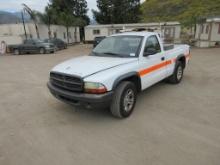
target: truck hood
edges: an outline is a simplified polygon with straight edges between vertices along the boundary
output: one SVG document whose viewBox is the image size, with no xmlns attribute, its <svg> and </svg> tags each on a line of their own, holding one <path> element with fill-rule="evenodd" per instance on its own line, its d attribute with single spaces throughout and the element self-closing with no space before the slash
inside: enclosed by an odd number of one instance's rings
<svg viewBox="0 0 220 165">
<path fill-rule="evenodd" d="M 137 58 L 123 58 L 107 57 L 87 56 L 83 56 L 81 57 L 75 58 L 64 62 L 56 66 L 52 69 L 53 72 L 57 72 L 67 74 L 79 76 L 85 78 L 83 77 L 87 77 L 96 73 L 98 73 L 108 69 L 129 63 L 134 62 L 138 60 Z"/>
</svg>

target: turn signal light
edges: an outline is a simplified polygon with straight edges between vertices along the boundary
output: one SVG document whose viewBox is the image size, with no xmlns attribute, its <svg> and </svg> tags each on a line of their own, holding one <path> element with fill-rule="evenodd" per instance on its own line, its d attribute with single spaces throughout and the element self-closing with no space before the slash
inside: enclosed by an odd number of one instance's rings
<svg viewBox="0 0 220 165">
<path fill-rule="evenodd" d="M 106 87 L 102 84 L 100 83 L 86 82 L 85 81 L 84 89 L 86 93 L 97 94 L 102 94 L 107 92 L 107 91 Z"/>
</svg>

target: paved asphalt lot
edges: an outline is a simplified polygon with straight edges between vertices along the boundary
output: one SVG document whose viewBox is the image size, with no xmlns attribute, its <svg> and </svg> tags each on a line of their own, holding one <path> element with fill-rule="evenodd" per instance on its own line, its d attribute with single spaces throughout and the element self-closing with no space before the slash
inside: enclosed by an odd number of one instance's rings
<svg viewBox="0 0 220 165">
<path fill-rule="evenodd" d="M 82 54 L 86 54 L 91 50 L 91 46 L 87 45 L 78 45 L 52 55 L 32 55 L 10 56 L 0 56 L 0 161 L 0 165 L 118 165 L 220 165 L 220 49 L 196 49 L 192 50 L 192 57 L 190 65 L 186 72 L 183 82 L 179 85 L 172 85 L 164 83 L 160 83 L 143 92 L 139 96 L 135 111 L 131 117 L 124 120 L 120 120 L 113 118 L 107 110 L 88 110 L 67 105 L 57 100 L 51 96 L 46 86 L 49 70 L 55 65 L 65 60 Z"/>
</svg>

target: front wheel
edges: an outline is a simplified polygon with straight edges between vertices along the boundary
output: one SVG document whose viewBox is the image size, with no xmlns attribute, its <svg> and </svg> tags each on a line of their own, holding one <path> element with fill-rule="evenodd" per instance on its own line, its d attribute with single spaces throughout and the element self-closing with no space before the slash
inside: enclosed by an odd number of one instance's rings
<svg viewBox="0 0 220 165">
<path fill-rule="evenodd" d="M 125 118 L 130 116 L 133 111 L 134 108 L 136 103 L 137 94 L 137 90 L 134 84 L 134 83 L 128 81 L 124 81 L 117 87 L 115 92 L 113 98 L 110 108 L 112 115 L 119 118 Z"/>
<path fill-rule="evenodd" d="M 173 75 L 168 78 L 168 82 L 174 84 L 179 84 L 182 80 L 184 71 L 183 64 L 179 61 L 178 60 L 173 74 Z"/>
<path fill-rule="evenodd" d="M 39 50 L 40 54 L 45 54 L 45 49 L 44 48 L 40 48 L 40 52 Z"/>
</svg>

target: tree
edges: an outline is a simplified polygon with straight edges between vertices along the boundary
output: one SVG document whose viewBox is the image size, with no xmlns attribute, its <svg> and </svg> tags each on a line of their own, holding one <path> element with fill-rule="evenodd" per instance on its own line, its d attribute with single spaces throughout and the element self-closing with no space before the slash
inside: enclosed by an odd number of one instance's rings
<svg viewBox="0 0 220 165">
<path fill-rule="evenodd" d="M 56 17 L 54 21 L 52 21 L 56 24 L 61 24 L 59 23 L 63 21 L 58 20 L 61 18 L 57 15 L 61 15 L 58 13 L 65 13 L 73 17 L 71 18 L 75 19 L 73 27 L 74 26 L 79 26 L 80 28 L 80 36 L 82 40 L 84 37 L 84 29 L 83 27 L 89 24 L 90 20 L 88 16 L 87 15 L 88 7 L 87 9 L 87 4 L 86 0 L 50 0 L 50 3 L 56 14 L 55 15 Z"/>
<path fill-rule="evenodd" d="M 54 21 L 55 17 L 54 19 L 55 12 L 51 7 L 50 5 L 49 5 L 45 7 L 45 12 L 43 13 L 38 12 L 37 15 L 40 19 L 42 23 L 46 24 L 48 28 L 48 34 L 50 39 L 51 37 L 51 25 Z"/>
<path fill-rule="evenodd" d="M 37 37 L 38 38 L 40 38 L 39 32 L 37 24 L 37 14 L 36 13 L 38 12 L 34 11 L 25 4 L 22 4 L 24 8 L 24 12 L 25 10 L 30 16 L 34 23 L 36 31 Z"/>
<path fill-rule="evenodd" d="M 59 19 L 59 23 L 65 26 L 66 27 L 67 39 L 67 43 L 69 43 L 69 27 L 76 25 L 77 23 L 76 21 L 77 19 L 73 17 L 70 13 L 66 12 L 62 12 L 58 15 Z"/>
<path fill-rule="evenodd" d="M 112 18 L 113 6 L 111 2 L 111 0 L 97 0 L 97 6 L 99 10 L 100 11 L 92 10 L 95 20 L 99 23 L 102 24 L 108 24 L 112 23 Z"/>
<path fill-rule="evenodd" d="M 81 19 L 82 19 L 82 22 L 80 23 L 84 22 L 84 26 L 89 24 L 90 22 L 90 20 L 88 16 L 87 15 L 88 10 L 87 1 L 85 0 L 72 0 L 72 6 L 73 14 L 76 18 Z"/>
<path fill-rule="evenodd" d="M 134 23 L 139 22 L 140 18 L 140 13 L 141 15 L 140 8 L 140 0 L 119 0 L 121 1 L 115 0 L 97 0 L 97 6 L 99 10 L 98 11 L 94 10 L 92 11 L 95 19 L 98 23 L 102 24 L 121 23 Z"/>
<path fill-rule="evenodd" d="M 180 20 L 182 24 L 188 27 L 194 27 L 194 33 L 195 35 L 196 28 L 196 24 L 199 23 L 204 23 L 206 19 L 204 18 L 215 16 L 219 14 L 220 14 L 220 0 L 214 0 L 210 1 L 206 0 L 192 0 L 194 1 L 189 1 L 186 9 L 179 15 L 176 17 Z"/>
<path fill-rule="evenodd" d="M 122 7 L 120 10 L 125 12 L 124 13 L 124 15 L 128 17 L 126 18 L 125 19 L 124 23 L 138 23 L 141 19 L 141 13 L 140 6 L 141 8 L 140 0 L 125 0 L 124 4 L 126 5 L 124 6 L 126 10 L 124 11 L 124 10 Z M 116 15 L 115 15 L 116 17 L 118 16 Z M 123 7 L 123 5 L 121 6 Z"/>
<path fill-rule="evenodd" d="M 196 30 L 196 24 L 201 22 L 204 21 L 204 18 L 217 15 L 220 14 L 220 0 L 211 0 L 213 1 L 207 0 L 157 0 L 148 0 L 143 3 L 141 7 L 142 13 L 142 22 L 148 22 L 175 21 L 180 21 L 184 26 L 189 27 L 194 27 L 195 32 Z"/>
<path fill-rule="evenodd" d="M 86 23 L 82 26 L 89 24 L 89 17 L 87 15 L 88 7 L 87 9 L 87 4 L 86 0 L 50 0 L 51 6 L 56 12 L 56 14 L 64 12 L 70 14 L 68 15 L 72 15 L 74 18 L 81 19 L 82 19 L 82 21 L 80 21 Z M 58 16 L 55 20 L 56 23 L 58 23 Z"/>
</svg>

